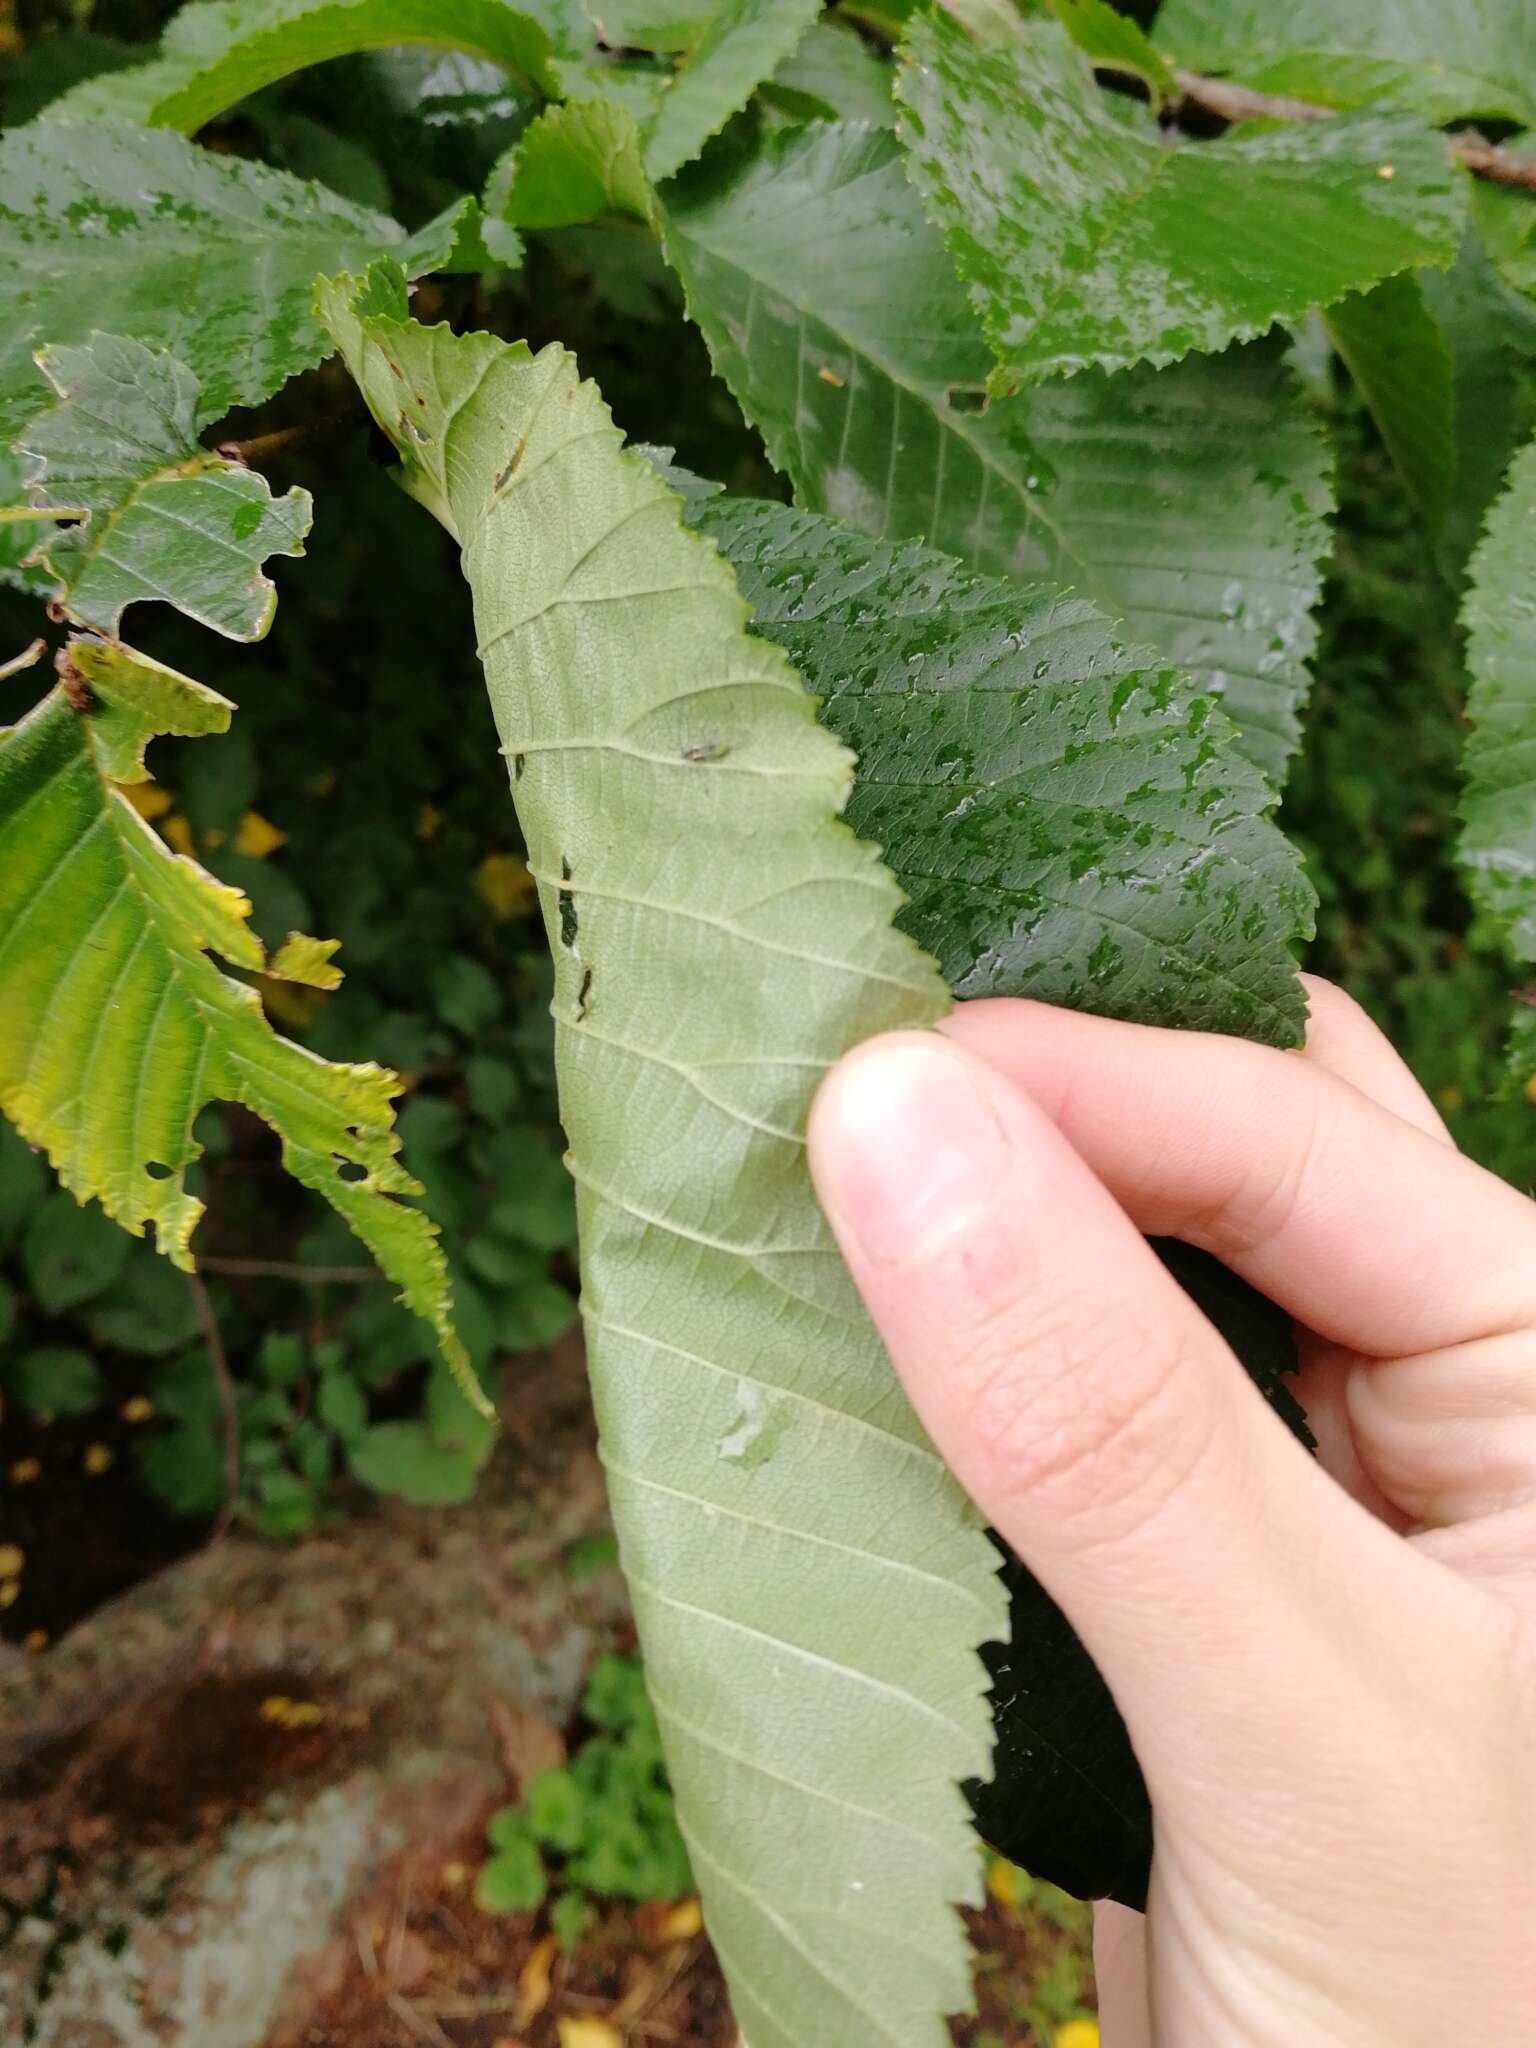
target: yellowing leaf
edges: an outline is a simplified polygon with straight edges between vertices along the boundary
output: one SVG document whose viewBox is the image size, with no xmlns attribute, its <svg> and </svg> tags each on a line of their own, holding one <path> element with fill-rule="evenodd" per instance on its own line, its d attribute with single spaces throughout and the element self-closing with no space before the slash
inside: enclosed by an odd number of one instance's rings
<svg viewBox="0 0 1536 2048">
<path fill-rule="evenodd" d="M 270 977 L 306 985 L 317 990 L 331 990 L 339 986 L 343 978 L 341 971 L 332 964 L 332 957 L 340 945 L 340 940 L 317 938 L 299 933 L 290 933 L 268 962 L 267 972 Z"/>
<path fill-rule="evenodd" d="M 190 1236 L 203 1207 L 185 1186 L 185 1171 L 200 1154 L 193 1123 L 208 1101 L 239 1101 L 279 1134 L 286 1168 L 340 1212 L 416 1312 L 433 1326 L 445 1359 L 474 1384 L 451 1324 L 446 1266 L 431 1222 L 398 1199 L 420 1191 L 398 1161 L 392 1106 L 396 1077 L 375 1065 L 330 1065 L 271 1032 L 254 989 L 220 971 L 213 954 L 254 975 L 268 966 L 244 898 L 183 855 L 173 857 L 115 785 L 145 779 L 144 747 L 162 732 L 197 737 L 226 729 L 232 706 L 215 692 L 116 643 L 74 640 L 63 664 L 64 683 L 19 724 L 0 732 L 0 1106 L 30 1143 L 45 1148 L 63 1183 L 82 1203 L 93 1198 L 134 1236 L 153 1226 L 158 1247 L 176 1265 L 191 1269 Z M 284 951 L 318 973 L 328 948 L 295 938 Z"/>
<path fill-rule="evenodd" d="M 257 860 L 263 860 L 285 843 L 288 836 L 257 811 L 248 809 L 242 817 L 233 842 L 233 852 Z"/>
</svg>

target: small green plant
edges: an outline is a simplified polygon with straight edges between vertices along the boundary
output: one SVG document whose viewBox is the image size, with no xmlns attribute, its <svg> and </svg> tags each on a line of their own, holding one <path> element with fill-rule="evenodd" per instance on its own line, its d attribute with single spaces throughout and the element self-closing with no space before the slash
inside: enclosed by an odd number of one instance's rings
<svg viewBox="0 0 1536 2048">
<path fill-rule="evenodd" d="M 491 1853 L 482 1867 L 476 1887 L 477 1903 L 490 1912 L 536 1911 L 553 1890 L 548 1923 L 564 1949 L 569 1950 L 595 1918 L 595 1900 L 639 1902 L 680 1899 L 693 1888 L 687 1852 L 678 1829 L 656 1721 L 646 1690 L 640 1657 L 604 1655 L 593 1669 L 581 1707 L 593 1730 L 565 1765 L 541 1771 L 529 1781 L 523 1801 L 493 1812 L 486 1829 Z"/>
</svg>

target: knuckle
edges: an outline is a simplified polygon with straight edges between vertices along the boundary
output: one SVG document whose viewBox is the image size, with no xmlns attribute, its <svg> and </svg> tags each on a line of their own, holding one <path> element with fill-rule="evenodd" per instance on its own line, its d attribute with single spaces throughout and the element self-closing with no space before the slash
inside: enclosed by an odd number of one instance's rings
<svg viewBox="0 0 1536 2048">
<path fill-rule="evenodd" d="M 1029 1499 L 1036 1514 L 1044 1503 L 1055 1518 L 1109 1535 L 1155 1513 L 1185 1480 L 1202 1451 L 1200 1403 L 1190 1399 L 1189 1372 L 1176 1329 L 1164 1318 L 1137 1312 L 1122 1299 L 1099 1295 L 1066 1297 L 1029 1317 L 993 1315 L 972 1334 L 970 1427 L 990 1470 L 996 1500 Z"/>
</svg>

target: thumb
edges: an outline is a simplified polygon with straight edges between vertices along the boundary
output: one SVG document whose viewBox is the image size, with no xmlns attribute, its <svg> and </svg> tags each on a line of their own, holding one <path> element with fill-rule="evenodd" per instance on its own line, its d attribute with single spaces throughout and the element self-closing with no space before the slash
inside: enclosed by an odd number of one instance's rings
<svg viewBox="0 0 1536 2048">
<path fill-rule="evenodd" d="M 1202 1790 L 1252 1790 L 1256 1758 L 1273 1771 L 1305 1726 L 1359 1725 L 1361 1697 L 1390 1672 L 1412 1689 L 1458 1631 L 1452 1581 L 1374 1522 L 1326 1477 L 1269 1411 L 1235 1360 L 1051 1120 L 1006 1076 L 945 1038 L 901 1033 L 863 1046 L 829 1075 L 815 1103 L 809 1133 L 811 1171 L 844 1254 L 920 1418 L 963 1485 L 1072 1620 L 1116 1694 L 1156 1800 L 1198 1778 Z M 1334 1744 L 1341 1791 L 1360 1763 Z"/>
</svg>

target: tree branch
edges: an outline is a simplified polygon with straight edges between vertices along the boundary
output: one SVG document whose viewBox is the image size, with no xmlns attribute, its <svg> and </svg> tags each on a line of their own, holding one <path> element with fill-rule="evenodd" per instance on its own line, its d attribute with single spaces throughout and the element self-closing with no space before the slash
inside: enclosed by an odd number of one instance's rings
<svg viewBox="0 0 1536 2048">
<path fill-rule="evenodd" d="M 206 1345 L 219 1394 L 224 1428 L 225 1499 L 209 1538 L 210 1543 L 218 1543 L 227 1533 L 237 1511 L 240 1480 L 240 1431 L 234 1383 L 212 1303 L 200 1272 L 194 1269 L 187 1276 L 202 1336 Z"/>
<path fill-rule="evenodd" d="M 370 1266 L 334 1266 L 314 1265 L 298 1262 L 204 1256 L 198 1261 L 202 1270 L 233 1277 L 281 1279 L 313 1284 L 348 1283 L 362 1284 L 382 1281 L 384 1277 L 377 1268 Z"/>
<path fill-rule="evenodd" d="M 1186 102 L 1231 122 L 1260 118 L 1290 121 L 1306 121 L 1331 118 L 1338 110 L 1283 96 L 1265 94 L 1223 80 L 1176 68 L 1173 74 Z M 1519 154 L 1471 132 L 1451 133 L 1448 138 L 1456 158 L 1475 175 L 1514 188 L 1536 192 L 1536 155 Z"/>
</svg>

